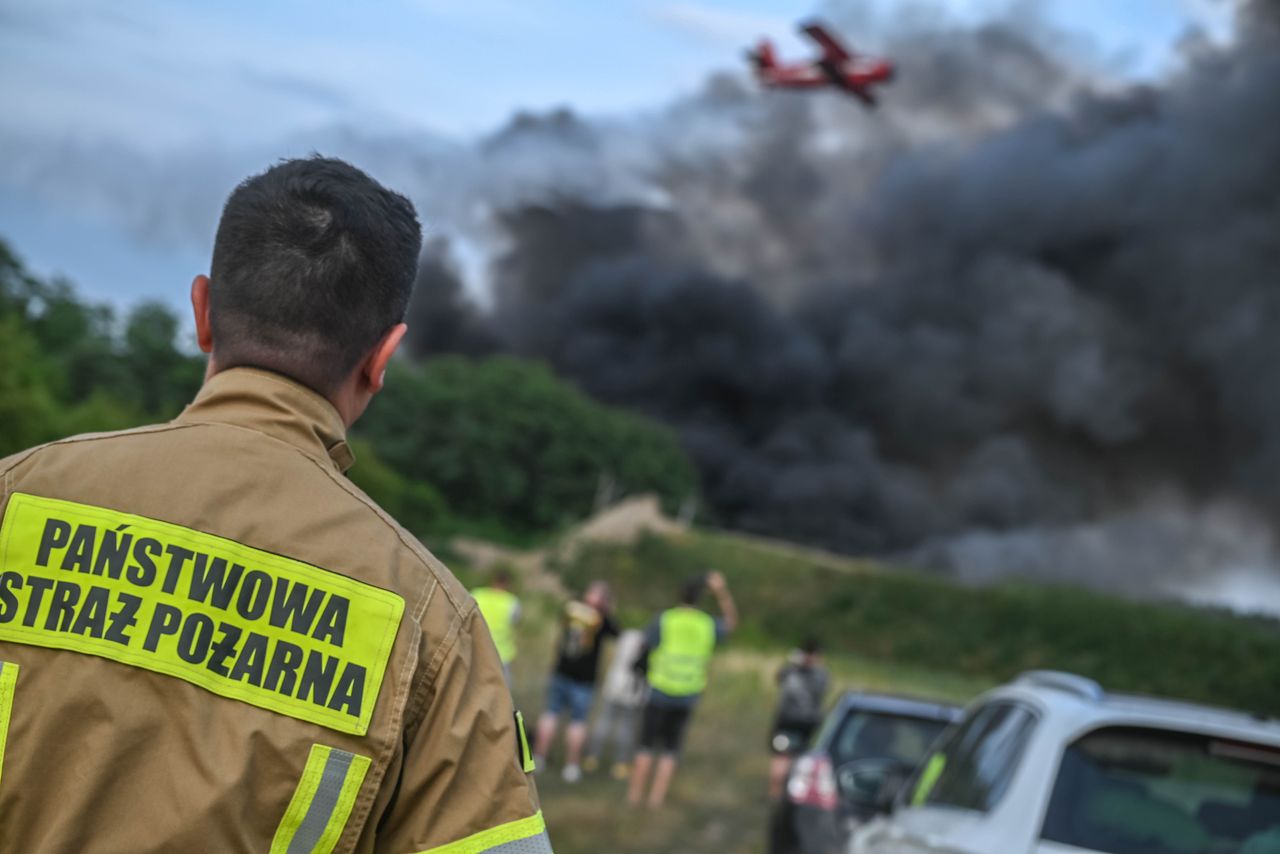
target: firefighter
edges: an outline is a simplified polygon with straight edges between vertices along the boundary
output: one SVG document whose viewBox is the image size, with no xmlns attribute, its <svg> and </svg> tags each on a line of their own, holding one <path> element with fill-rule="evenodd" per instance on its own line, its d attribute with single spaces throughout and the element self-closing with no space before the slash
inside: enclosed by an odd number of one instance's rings
<svg viewBox="0 0 1280 854">
<path fill-rule="evenodd" d="M 223 207 L 209 274 L 195 277 L 191 293 L 198 344 L 209 356 L 205 383 L 192 404 L 171 423 L 58 441 L 0 460 L 0 850 L 17 852 L 101 851 L 480 852 L 519 842 L 521 852 L 551 852 L 532 780 L 530 756 L 495 647 L 472 598 L 442 564 L 344 476 L 354 460 L 345 433 L 383 387 L 387 365 L 401 339 L 422 236 L 412 204 L 345 162 L 317 157 L 282 162 L 237 186 Z"/>
</svg>

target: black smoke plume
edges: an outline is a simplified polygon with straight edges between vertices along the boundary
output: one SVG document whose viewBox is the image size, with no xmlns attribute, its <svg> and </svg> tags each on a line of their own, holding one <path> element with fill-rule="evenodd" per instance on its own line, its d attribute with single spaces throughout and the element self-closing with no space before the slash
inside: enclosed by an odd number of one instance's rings
<svg viewBox="0 0 1280 854">
<path fill-rule="evenodd" d="M 408 353 L 415 358 L 422 358 L 433 353 L 451 353 L 474 357 L 484 356 L 499 350 L 500 342 L 478 307 L 467 298 L 461 274 L 451 259 L 448 240 L 442 237 L 435 237 L 427 240 L 420 260 L 414 292 L 406 318 L 411 332 L 407 342 Z"/>
<path fill-rule="evenodd" d="M 1182 69 L 1159 85 L 1103 88 L 1017 26 L 993 24 L 967 31 L 894 32 L 887 41 L 903 67 L 882 113 L 868 114 L 837 96 L 812 98 L 756 93 L 725 77 L 656 120 L 658 151 L 647 174 L 652 199 L 603 204 L 588 193 L 566 193 L 508 207 L 496 215 L 505 248 L 493 267 L 489 333 L 506 348 L 547 360 L 594 395 L 674 424 L 701 470 L 710 517 L 717 524 L 854 552 L 902 554 L 979 578 L 1017 570 L 1162 594 L 1206 573 L 1275 572 L 1271 518 L 1280 504 L 1280 16 L 1271 2 L 1246 6 L 1230 47 L 1190 44 Z M 588 161 L 609 149 L 608 134 L 558 113 L 542 124 L 527 115 L 500 135 L 501 145 L 554 145 L 558 133 Z M 692 144 L 727 127 L 731 144 Z"/>
<path fill-rule="evenodd" d="M 413 353 L 513 351 L 544 359 L 593 394 L 672 423 L 702 470 L 706 521 L 851 552 L 895 555 L 980 580 L 1012 572 L 1081 580 L 1142 594 L 1193 593 L 1259 605 L 1267 591 L 1280 604 L 1276 517 L 1280 506 L 1280 5 L 1276 0 L 1240 4 L 1235 39 L 1226 46 L 1189 34 L 1180 67 L 1154 84 L 1118 85 L 1071 35 L 1054 31 L 1023 4 L 986 24 L 960 24 L 927 2 L 876 4 L 831 0 L 823 14 L 859 47 L 893 56 L 900 72 L 873 114 L 839 94 L 762 92 L 741 71 L 714 76 L 700 91 L 639 115 L 587 118 L 566 110 L 524 115 L 477 143 L 409 131 L 379 135 L 344 125 L 238 151 L 199 146 L 160 155 L 0 128 L 5 187 L 116 225 L 146 241 L 206 246 L 227 189 L 279 157 L 317 151 L 350 159 L 411 196 L 436 241 L 429 249 L 411 316 Z"/>
</svg>

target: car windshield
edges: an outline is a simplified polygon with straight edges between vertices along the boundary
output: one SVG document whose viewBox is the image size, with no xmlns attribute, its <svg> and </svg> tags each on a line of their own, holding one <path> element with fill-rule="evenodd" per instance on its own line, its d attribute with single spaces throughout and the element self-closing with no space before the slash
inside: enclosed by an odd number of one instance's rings
<svg viewBox="0 0 1280 854">
<path fill-rule="evenodd" d="M 1108 727 L 1086 734 L 1065 750 L 1042 832 L 1043 839 L 1109 854 L 1280 854 L 1280 748 L 1173 731 L 1127 727 Z"/>
<path fill-rule="evenodd" d="M 930 745 L 947 724 L 943 722 L 895 714 L 862 710 L 854 710 L 845 716 L 831 743 L 830 753 L 833 761 L 837 766 L 856 760 L 877 759 L 889 759 L 908 767 L 914 767 L 923 759 Z"/>
</svg>

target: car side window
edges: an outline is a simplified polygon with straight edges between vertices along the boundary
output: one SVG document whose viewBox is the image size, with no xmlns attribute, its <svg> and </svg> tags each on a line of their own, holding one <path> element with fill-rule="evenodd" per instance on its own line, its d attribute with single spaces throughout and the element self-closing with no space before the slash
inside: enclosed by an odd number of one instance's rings
<svg viewBox="0 0 1280 854">
<path fill-rule="evenodd" d="M 985 812 L 997 805 L 1009 786 L 1036 722 L 1035 712 L 1020 704 L 997 701 L 980 708 L 952 733 L 945 743 L 925 764 L 913 802 L 917 804 L 940 805 Z"/>
<path fill-rule="evenodd" d="M 1270 744 L 1148 727 L 1106 726 L 1082 735 L 1065 749 L 1042 829 L 1042 839 L 1082 849 L 1113 854 L 1142 854 L 1155 851 L 1238 852 L 1245 854 L 1280 853 L 1280 748 Z"/>
</svg>

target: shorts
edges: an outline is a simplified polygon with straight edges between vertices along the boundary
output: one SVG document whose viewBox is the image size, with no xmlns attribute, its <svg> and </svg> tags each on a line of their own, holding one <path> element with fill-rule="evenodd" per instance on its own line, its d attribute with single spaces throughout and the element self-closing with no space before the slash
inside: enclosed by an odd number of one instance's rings
<svg viewBox="0 0 1280 854">
<path fill-rule="evenodd" d="M 649 752 L 659 751 L 673 755 L 680 753 L 685 732 L 693 710 L 693 705 L 656 703 L 651 702 L 644 707 L 640 738 L 640 749 Z"/>
<path fill-rule="evenodd" d="M 557 673 L 552 675 L 548 694 L 547 713 L 557 717 L 567 708 L 570 714 L 571 722 L 578 723 L 585 722 L 589 714 L 594 694 L 594 684 L 589 682 L 579 682 Z"/>
<path fill-rule="evenodd" d="M 802 723 L 783 721 L 778 721 L 774 726 L 770 739 L 770 750 L 776 755 L 789 755 L 794 756 L 803 753 L 809 746 L 816 725 L 811 723 Z"/>
</svg>

